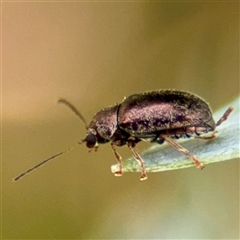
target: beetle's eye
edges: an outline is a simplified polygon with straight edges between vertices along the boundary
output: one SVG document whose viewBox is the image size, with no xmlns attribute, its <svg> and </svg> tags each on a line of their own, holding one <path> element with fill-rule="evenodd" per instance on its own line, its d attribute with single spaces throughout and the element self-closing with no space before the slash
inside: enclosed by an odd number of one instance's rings
<svg viewBox="0 0 240 240">
<path fill-rule="evenodd" d="M 95 146 L 97 139 L 95 135 L 91 133 L 89 134 L 88 134 L 85 140 L 86 140 L 86 145 L 88 148 L 92 148 L 95 147 Z"/>
</svg>

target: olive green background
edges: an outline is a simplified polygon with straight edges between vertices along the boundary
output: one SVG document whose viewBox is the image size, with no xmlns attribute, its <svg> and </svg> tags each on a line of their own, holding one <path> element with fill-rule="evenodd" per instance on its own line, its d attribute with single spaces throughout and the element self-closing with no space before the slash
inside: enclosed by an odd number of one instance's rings
<svg viewBox="0 0 240 240">
<path fill-rule="evenodd" d="M 2 194 L 2 239 L 98 239 L 131 239 L 135 238 L 182 239 L 235 239 L 239 238 L 239 159 L 207 166 L 202 172 L 194 168 L 153 174 L 148 174 L 149 179 L 143 183 L 139 181 L 139 173 L 127 173 L 119 178 L 113 176 L 109 167 L 116 162 L 109 144 L 100 146 L 98 152 L 89 152 L 84 145 L 78 146 L 76 142 L 85 137 L 86 131 L 82 122 L 65 106 L 55 104 L 58 98 L 63 97 L 75 104 L 89 121 L 97 111 L 104 107 L 121 101 L 123 97 L 134 93 L 164 88 L 188 90 L 201 96 L 209 102 L 214 111 L 239 94 L 239 2 L 197 2 L 31 2 L 6 2 L 2 3 Z M 39 169 L 18 182 L 12 184 L 12 178 L 46 158 L 66 149 L 74 145 L 74 150 Z M 125 158 L 132 156 L 126 146 L 117 150 Z M 150 145 L 141 143 L 137 146 L 139 150 L 146 149 Z"/>
</svg>

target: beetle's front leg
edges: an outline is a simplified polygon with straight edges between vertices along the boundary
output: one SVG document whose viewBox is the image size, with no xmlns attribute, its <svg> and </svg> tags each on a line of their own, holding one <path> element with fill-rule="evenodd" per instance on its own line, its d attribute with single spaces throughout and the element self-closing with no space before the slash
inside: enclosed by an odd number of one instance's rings
<svg viewBox="0 0 240 240">
<path fill-rule="evenodd" d="M 123 144 L 122 142 L 122 145 L 118 142 L 118 141 L 114 142 L 115 141 L 111 142 L 111 145 L 112 149 L 117 161 L 118 161 L 119 165 L 119 170 L 114 173 L 115 176 L 122 176 L 123 172 L 122 170 L 123 166 L 122 165 L 122 158 L 119 154 L 116 149 L 116 145 L 119 146 L 120 146 L 124 145 L 125 143 Z"/>
</svg>

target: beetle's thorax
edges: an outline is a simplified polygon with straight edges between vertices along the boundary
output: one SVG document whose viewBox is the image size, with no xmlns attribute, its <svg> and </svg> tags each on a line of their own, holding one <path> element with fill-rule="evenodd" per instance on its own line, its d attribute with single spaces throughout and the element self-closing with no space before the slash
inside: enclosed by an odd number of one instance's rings
<svg viewBox="0 0 240 240">
<path fill-rule="evenodd" d="M 117 114 L 119 106 L 119 104 L 117 104 L 103 109 L 98 112 L 93 118 L 93 119 L 89 125 L 89 132 L 94 133 L 95 133 L 99 143 L 107 142 L 111 140 L 117 130 L 118 126 L 117 119 Z"/>
</svg>

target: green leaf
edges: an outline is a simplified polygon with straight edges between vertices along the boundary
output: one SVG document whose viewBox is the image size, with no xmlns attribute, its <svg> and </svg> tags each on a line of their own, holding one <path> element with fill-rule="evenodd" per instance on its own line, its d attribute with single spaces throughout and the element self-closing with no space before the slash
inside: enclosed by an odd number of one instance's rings
<svg viewBox="0 0 240 240">
<path fill-rule="evenodd" d="M 240 158 L 240 120 L 239 122 L 240 110 L 239 106 L 240 100 L 240 96 L 232 102 L 228 104 L 214 114 L 214 119 L 217 121 L 223 114 L 229 106 L 233 106 L 234 108 L 233 112 L 229 115 L 228 119 L 217 128 L 216 138 L 212 140 L 204 140 L 195 138 L 184 140 L 178 140 L 179 143 L 191 153 L 195 155 L 204 165 L 212 163 L 230 160 Z M 192 161 L 177 150 L 166 143 L 159 145 L 156 144 L 147 150 L 140 153 L 142 157 L 147 172 L 157 172 L 191 167 L 195 166 Z M 133 157 L 123 161 L 123 172 L 140 172 L 140 167 Z M 110 167 L 113 173 L 119 170 L 119 165 L 117 164 Z"/>
</svg>

